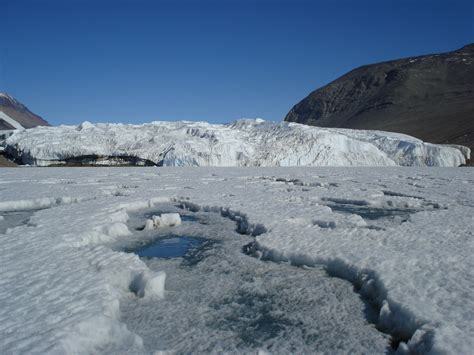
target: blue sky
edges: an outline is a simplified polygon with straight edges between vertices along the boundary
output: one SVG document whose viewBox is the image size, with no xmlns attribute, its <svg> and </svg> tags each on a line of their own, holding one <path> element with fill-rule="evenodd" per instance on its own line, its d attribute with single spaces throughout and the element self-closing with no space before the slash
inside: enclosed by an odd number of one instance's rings
<svg viewBox="0 0 474 355">
<path fill-rule="evenodd" d="M 360 65 L 402 57 L 454 50 L 474 40 L 474 11 L 472 1 L 402 0 L 357 0 L 289 1 L 267 0 L 176 1 L 0 0 L 2 12 L 0 58 L 0 91 L 8 92 L 53 124 L 75 124 L 83 121 L 140 123 L 155 120 L 206 120 L 212 122 L 228 122 L 241 117 L 261 117 L 271 120 L 282 120 L 290 108 L 310 92 Z"/>
</svg>

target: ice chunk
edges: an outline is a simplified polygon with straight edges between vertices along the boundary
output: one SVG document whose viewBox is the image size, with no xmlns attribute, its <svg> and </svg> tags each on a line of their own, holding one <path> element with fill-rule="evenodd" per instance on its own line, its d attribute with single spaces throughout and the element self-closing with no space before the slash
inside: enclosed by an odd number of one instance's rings
<svg viewBox="0 0 474 355">
<path fill-rule="evenodd" d="M 165 297 L 164 296 L 164 288 L 166 276 L 166 272 L 158 272 L 158 273 L 148 278 L 145 283 L 143 292 L 146 297 L 161 298 Z"/>
<path fill-rule="evenodd" d="M 391 311 L 388 302 L 385 300 L 384 300 L 381 307 L 379 316 L 380 318 L 380 322 L 382 323 L 386 321 L 387 321 L 391 314 Z"/>
<path fill-rule="evenodd" d="M 145 228 L 143 229 L 147 230 L 151 230 L 154 229 L 154 224 L 152 219 L 147 219 L 145 224 Z"/>
<path fill-rule="evenodd" d="M 181 224 L 181 219 L 179 214 L 177 213 L 169 213 L 167 214 L 162 214 L 160 219 L 159 220 L 160 224 L 164 226 L 176 226 Z"/>
<path fill-rule="evenodd" d="M 166 276 L 166 273 L 161 271 L 153 274 L 144 271 L 135 276 L 132 281 L 130 285 L 130 290 L 135 293 L 138 297 L 155 298 L 164 298 L 164 288 Z"/>
<path fill-rule="evenodd" d="M 171 226 L 169 227 L 176 226 L 177 226 L 181 224 L 181 219 L 179 213 L 164 213 L 159 216 L 155 215 L 151 217 L 153 218 L 146 221 L 145 229 L 148 230 L 156 228 L 164 227 Z"/>
</svg>

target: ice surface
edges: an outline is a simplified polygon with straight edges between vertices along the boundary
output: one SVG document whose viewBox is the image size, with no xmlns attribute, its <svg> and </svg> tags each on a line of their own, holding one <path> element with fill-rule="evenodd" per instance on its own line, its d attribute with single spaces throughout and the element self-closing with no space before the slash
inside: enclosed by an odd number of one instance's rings
<svg viewBox="0 0 474 355">
<path fill-rule="evenodd" d="M 464 164 L 470 153 L 467 147 L 428 144 L 412 137 L 397 133 L 314 127 L 286 122 L 278 123 L 261 120 L 243 119 L 230 124 L 215 125 L 204 122 L 156 122 L 139 125 L 107 124 L 93 124 L 85 122 L 78 126 L 40 127 L 15 133 L 6 140 L 6 152 L 27 164 L 43 166 L 54 164 L 92 164 L 103 165 L 128 164 L 176 166 L 392 166 L 396 165 L 411 166 L 457 166 Z"/>
<path fill-rule="evenodd" d="M 383 353 L 389 346 L 388 337 L 374 329 L 366 320 L 367 307 L 353 291 L 350 283 L 328 277 L 322 269 L 302 269 L 290 265 L 261 261 L 242 253 L 242 247 L 253 241 L 252 237 L 236 233 L 236 222 L 213 211 L 187 214 L 196 217 L 175 228 L 161 229 L 157 231 L 139 231 L 124 244 L 141 244 L 145 238 L 145 246 L 129 250 L 143 256 L 151 270 L 167 270 L 166 298 L 161 302 L 137 302 L 133 299 L 121 303 L 122 316 L 121 320 L 127 324 L 128 328 L 142 337 L 145 347 L 149 350 L 172 349 L 179 353 L 224 351 L 247 353 L 262 350 L 283 353 L 305 353 L 314 350 L 364 353 L 363 349 Z M 154 259 L 147 251 L 154 252 L 153 248 L 179 244 L 182 239 L 199 241 L 190 248 L 184 248 L 172 259 L 162 259 L 162 249 Z M 146 218 L 147 210 L 130 215 L 131 229 L 140 224 L 136 216 Z M 341 331 L 347 334 L 347 338 L 339 337 Z M 157 210 L 171 207 L 156 205 Z M 124 245 L 122 240 L 114 248 Z M 167 238 L 170 233 L 176 237 Z"/>
<path fill-rule="evenodd" d="M 191 343 L 202 345 L 192 350 L 220 350 L 234 345 L 236 349 L 267 350 L 273 343 L 272 353 L 292 352 L 291 344 L 299 344 L 304 328 L 308 338 L 306 352 L 329 351 L 338 353 L 352 346 L 348 352 L 378 352 L 386 350 L 387 336 L 367 324 L 367 301 L 375 310 L 374 323 L 388 334 L 399 334 L 399 350 L 439 353 L 470 353 L 474 345 L 473 255 L 474 197 L 472 169 L 382 168 L 205 168 L 27 169 L 2 169 L 0 183 L 0 211 L 2 216 L 15 211 L 50 207 L 34 212 L 28 222 L 0 235 L 1 256 L 0 261 L 0 348 L 2 353 L 148 353 L 155 350 L 188 349 Z M 158 235 L 186 228 L 186 223 L 195 223 L 228 235 L 227 241 L 215 240 L 178 259 L 145 260 L 122 250 L 147 245 Z M 191 210 L 180 212 L 182 225 L 142 231 L 146 219 L 175 210 L 153 211 L 154 206 L 166 202 L 182 205 Z M 337 336 L 319 344 L 317 335 L 307 331 L 322 328 Z M 227 226 L 198 215 L 215 211 L 226 216 Z M 195 324 L 170 322 L 188 315 L 202 320 Z M 242 253 L 242 247 L 253 242 L 251 252 L 263 260 Z M 145 208 L 150 214 L 136 221 L 132 217 Z M 215 325 L 215 335 L 205 339 L 211 325 Z M 401 211 L 409 216 L 405 222 L 395 214 Z M 196 333 L 186 333 L 183 329 L 195 325 Z M 352 208 L 337 212 L 337 204 Z M 198 278 L 205 271 L 215 277 Z M 381 215 L 370 219 L 373 209 Z M 333 277 L 321 282 L 327 272 Z M 213 298 L 206 298 L 210 289 L 213 293 Z"/>
</svg>

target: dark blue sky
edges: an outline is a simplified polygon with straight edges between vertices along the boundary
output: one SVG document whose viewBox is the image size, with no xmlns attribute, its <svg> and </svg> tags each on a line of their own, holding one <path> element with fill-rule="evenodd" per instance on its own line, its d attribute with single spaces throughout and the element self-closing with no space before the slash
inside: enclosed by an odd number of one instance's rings
<svg viewBox="0 0 474 355">
<path fill-rule="evenodd" d="M 472 1 L 402 0 L 360 0 L 286 1 L 268 0 L 174 1 L 0 0 L 1 19 L 0 72 L 0 90 L 10 93 L 54 125 L 78 123 L 85 120 L 107 122 L 126 122 L 137 123 L 155 120 L 206 120 L 212 122 L 227 122 L 242 117 L 261 117 L 272 120 L 282 120 L 290 108 L 310 92 L 360 65 L 408 56 L 453 50 L 474 41 L 474 11 Z"/>
</svg>

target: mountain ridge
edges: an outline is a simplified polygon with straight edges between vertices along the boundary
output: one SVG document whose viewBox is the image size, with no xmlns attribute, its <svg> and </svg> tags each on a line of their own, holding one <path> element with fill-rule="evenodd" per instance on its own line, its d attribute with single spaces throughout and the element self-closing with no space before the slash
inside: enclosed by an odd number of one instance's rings
<svg viewBox="0 0 474 355">
<path fill-rule="evenodd" d="M 382 130 L 407 134 L 431 143 L 459 144 L 474 148 L 474 44 L 469 44 L 461 48 L 450 52 L 409 57 L 360 66 L 322 87 L 313 91 L 291 109 L 285 117 L 285 121 L 294 122 L 323 127 Z"/>
<path fill-rule="evenodd" d="M 11 130 L 16 129 L 19 127 L 9 120 L 12 120 L 16 122 L 24 128 L 31 128 L 39 126 L 50 126 L 48 122 L 41 117 L 32 112 L 23 104 L 13 97 L 6 93 L 0 92 L 0 112 L 3 112 L 7 117 L 0 116 L 0 130 Z"/>
</svg>

